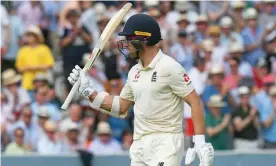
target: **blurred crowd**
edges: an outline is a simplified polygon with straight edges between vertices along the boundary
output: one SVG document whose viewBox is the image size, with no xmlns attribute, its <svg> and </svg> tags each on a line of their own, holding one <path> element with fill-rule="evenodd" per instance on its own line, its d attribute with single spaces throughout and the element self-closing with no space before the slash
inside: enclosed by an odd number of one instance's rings
<svg viewBox="0 0 276 166">
<path fill-rule="evenodd" d="M 127 119 L 119 119 L 105 115 L 90 108 L 88 101 L 77 95 L 67 111 L 60 110 L 60 106 L 71 88 L 67 80 L 68 75 L 75 65 L 84 66 L 101 33 L 110 19 L 127 1 L 55 1 L 1 1 L 1 74 L 2 78 L 1 91 L 1 152 L 8 154 L 22 154 L 30 152 L 36 152 L 44 154 L 54 154 L 82 150 L 98 154 L 117 154 L 129 150 L 132 140 L 134 112 L 131 107 Z M 239 149 L 261 149 L 276 148 L 276 3 L 272 1 L 235 1 L 231 2 L 213 1 L 164 1 L 152 0 L 132 2 L 133 7 L 116 31 L 120 31 L 123 27 L 125 21 L 133 14 L 142 13 L 148 14 L 155 18 L 161 27 L 162 41 L 158 45 L 164 52 L 176 60 L 185 68 L 204 104 L 207 141 L 211 142 L 216 150 Z M 96 90 L 118 95 L 126 80 L 128 70 L 138 62 L 122 55 L 117 48 L 117 41 L 121 39 L 115 32 L 88 74 L 94 82 Z M 183 119 L 183 131 L 186 140 L 185 149 L 192 145 L 191 137 L 194 133 L 190 107 L 185 103 Z"/>
</svg>

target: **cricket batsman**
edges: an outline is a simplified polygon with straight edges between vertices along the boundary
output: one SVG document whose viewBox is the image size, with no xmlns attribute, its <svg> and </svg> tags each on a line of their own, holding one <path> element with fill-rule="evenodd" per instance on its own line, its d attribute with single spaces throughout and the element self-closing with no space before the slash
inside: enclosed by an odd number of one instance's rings
<svg viewBox="0 0 276 166">
<path fill-rule="evenodd" d="M 205 138 L 204 113 L 202 104 L 199 97 L 195 91 L 192 83 L 182 66 L 159 49 L 158 45 L 161 39 L 161 34 L 159 26 L 155 19 L 145 14 L 135 14 L 128 19 L 124 27 L 123 31 L 118 33 L 119 36 L 125 36 L 125 40 L 118 41 L 118 48 L 123 55 L 139 60 L 138 64 L 132 67 L 128 74 L 128 79 L 119 96 L 112 96 L 104 92 L 97 92 L 94 88 L 93 81 L 92 83 L 78 65 L 76 66 L 68 78 L 68 80 L 73 86 L 80 77 L 81 83 L 77 91 L 86 98 L 90 100 L 90 106 L 95 109 L 112 116 L 123 118 L 127 116 L 129 108 L 134 104 L 134 140 L 130 150 L 131 166 L 180 166 L 184 155 L 184 138 L 182 126 L 184 101 L 191 106 L 193 120 L 195 132 L 193 139 L 195 145 L 193 149 L 188 150 L 185 163 L 190 164 L 194 159 L 196 153 L 200 160 L 200 166 L 211 166 L 213 161 L 214 151 L 211 144 L 205 142 Z"/>
</svg>

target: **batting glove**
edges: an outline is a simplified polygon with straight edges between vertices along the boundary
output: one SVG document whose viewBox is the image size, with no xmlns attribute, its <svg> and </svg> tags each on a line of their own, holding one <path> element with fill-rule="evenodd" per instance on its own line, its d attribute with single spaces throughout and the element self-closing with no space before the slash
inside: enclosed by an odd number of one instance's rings
<svg viewBox="0 0 276 166">
<path fill-rule="evenodd" d="M 203 137 L 205 136 L 198 136 L 200 135 L 194 137 L 195 148 L 189 148 L 186 155 L 185 160 L 185 165 L 189 165 L 190 164 L 194 161 L 196 155 L 196 153 L 199 158 L 200 162 L 200 165 L 198 166 L 212 166 L 214 157 L 214 150 L 211 144 L 209 143 L 205 143 L 205 138 L 203 140 L 202 138 L 198 139 L 195 137 Z"/>
<path fill-rule="evenodd" d="M 89 99 L 89 98 L 95 90 L 94 89 L 93 83 L 91 79 L 90 81 L 89 79 L 81 68 L 80 68 L 77 64 L 70 74 L 68 78 L 69 83 L 73 86 L 76 82 L 79 86 L 78 90 L 79 94 L 80 94 L 86 98 Z M 80 81 L 80 83 L 77 82 Z"/>
</svg>

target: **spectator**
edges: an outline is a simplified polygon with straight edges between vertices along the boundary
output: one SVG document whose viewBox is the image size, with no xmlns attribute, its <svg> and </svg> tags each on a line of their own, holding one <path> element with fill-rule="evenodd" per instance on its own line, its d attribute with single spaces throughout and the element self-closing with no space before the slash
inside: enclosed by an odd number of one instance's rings
<svg viewBox="0 0 276 166">
<path fill-rule="evenodd" d="M 10 103 L 10 112 L 12 113 L 18 118 L 20 112 L 19 112 L 22 107 L 25 106 L 29 105 L 31 102 L 31 100 L 27 92 L 22 88 L 18 86 L 18 84 L 21 80 L 21 76 L 14 71 L 16 70 L 10 69 L 6 69 L 2 74 L 3 85 L 4 87 L 3 92 L 5 93 L 9 103 Z"/>
<path fill-rule="evenodd" d="M 67 79 L 68 76 L 72 69 L 76 65 L 81 65 L 82 58 L 85 53 L 90 53 L 90 44 L 92 43 L 92 39 L 90 34 L 88 30 L 83 26 L 79 28 L 78 22 L 79 24 L 79 12 L 75 10 L 69 10 L 66 15 L 66 18 L 68 22 L 68 25 L 67 25 L 61 29 L 59 34 L 60 36 L 60 43 L 63 60 L 64 77 Z M 67 81 L 67 89 L 71 87 Z"/>
<path fill-rule="evenodd" d="M 8 143 L 7 147 L 5 151 L 5 154 L 15 154 L 20 155 L 25 154 L 31 150 L 31 149 L 28 148 L 24 143 L 24 130 L 21 128 L 16 128 L 14 132 L 14 136 L 15 140 L 9 144 Z"/>
<path fill-rule="evenodd" d="M 276 74 L 276 48 L 275 50 L 276 46 L 276 30 L 275 30 L 270 33 L 270 34 L 266 36 L 265 41 L 265 48 L 266 54 L 267 52 L 266 59 L 268 64 L 269 72 L 273 74 Z"/>
<path fill-rule="evenodd" d="M 201 14 L 206 13 L 210 22 L 214 23 L 218 22 L 218 20 L 229 12 L 229 2 L 227 1 L 204 1 L 200 2 L 200 10 Z"/>
<path fill-rule="evenodd" d="M 245 48 L 245 52 L 246 52 L 243 58 L 247 61 L 253 66 L 255 66 L 256 65 L 259 58 L 264 56 L 264 52 L 261 46 L 262 42 L 262 39 L 264 31 L 257 23 L 257 11 L 254 9 L 252 8 L 248 8 L 245 13 L 246 25 L 245 29 L 241 32 L 244 42 Z"/>
<path fill-rule="evenodd" d="M 258 88 L 262 88 L 264 85 L 263 86 L 263 81 L 264 77 L 268 75 L 269 74 L 267 60 L 266 62 L 265 58 L 261 57 L 258 61 L 256 66 L 254 70 L 253 68 L 253 76 L 255 83 L 256 84 Z"/>
<path fill-rule="evenodd" d="M 3 57 L 2 62 L 2 71 L 3 71 L 10 68 L 15 69 L 15 61 L 17 53 L 19 49 L 19 47 L 22 42 L 21 38 L 23 34 L 24 31 L 21 20 L 20 19 L 16 14 L 16 10 L 14 8 L 10 8 L 12 9 L 9 9 L 10 30 L 10 41 L 6 43 L 8 48 L 6 54 L 4 54 L 0 53 L 5 56 Z M 3 21 L 4 23 L 4 18 L 3 20 L 1 16 L 2 23 Z M 2 31 L 2 36 L 4 36 L 3 32 Z M 9 39 L 7 38 L 6 40 L 8 41 Z M 2 17 L 2 14 L 1 15 Z"/>
<path fill-rule="evenodd" d="M 0 8 L 1 16 L 1 41 L 0 45 L 1 51 L 1 59 L 2 61 L 2 56 L 6 54 L 8 50 L 8 48 L 10 41 L 10 22 L 6 8 L 1 4 Z"/>
<path fill-rule="evenodd" d="M 240 62 L 238 68 L 238 72 L 241 76 L 245 77 L 249 77 L 252 78 L 253 76 L 253 70 L 250 64 L 242 58 L 244 53 L 244 49 L 243 46 L 236 42 L 232 42 L 229 47 L 229 56 L 228 56 L 230 59 L 233 58 L 239 59 Z M 229 70 L 228 68 L 229 63 L 226 64 L 226 69 Z"/>
<path fill-rule="evenodd" d="M 206 63 L 204 58 L 197 56 L 199 57 L 196 57 L 193 65 L 194 65 L 189 72 L 188 71 L 191 81 L 192 81 L 196 91 L 200 96 L 203 92 L 207 83 L 208 75 L 208 71 L 206 69 Z"/>
<path fill-rule="evenodd" d="M 4 152 L 6 148 L 6 146 L 10 143 L 10 139 L 9 135 L 7 131 L 7 128 L 5 123 L 1 123 L 1 127 L 0 125 L 1 129 L 1 152 Z"/>
<path fill-rule="evenodd" d="M 260 115 L 260 119 L 262 126 L 262 133 L 264 141 L 264 143 L 263 148 L 268 149 L 275 149 L 276 147 L 276 111 L 275 102 L 276 90 L 275 86 L 274 86 L 270 88 L 269 93 L 270 97 L 269 100 L 262 100 L 263 103 L 261 108 L 259 111 Z"/>
<path fill-rule="evenodd" d="M 220 26 L 222 33 L 220 37 L 220 42 L 222 45 L 223 46 L 229 48 L 230 44 L 234 42 L 238 44 L 243 46 L 243 40 L 240 34 L 234 31 L 234 26 L 233 21 L 230 16 L 225 16 L 221 18 L 220 22 Z"/>
<path fill-rule="evenodd" d="M 52 121 L 47 121 L 45 124 L 45 132 L 47 136 L 40 139 L 38 143 L 38 147 L 37 152 L 41 154 L 59 154 L 68 151 L 66 146 L 58 137 L 56 128 L 56 124 Z"/>
<path fill-rule="evenodd" d="M 195 38 L 197 44 L 201 43 L 201 41 L 203 41 L 206 37 L 206 32 L 208 28 L 208 26 L 207 17 L 204 15 L 200 15 L 197 20 L 196 23 L 196 27 L 197 29 L 195 35 L 196 40 Z"/>
<path fill-rule="evenodd" d="M 130 151 L 129 150 L 133 142 L 133 133 L 129 130 L 125 130 L 122 134 L 122 149 L 126 151 Z"/>
<path fill-rule="evenodd" d="M 48 85 L 47 88 L 48 89 L 47 100 L 49 103 L 53 105 L 58 109 L 61 107 L 61 103 L 60 99 L 56 96 L 56 93 L 54 87 L 52 85 Z"/>
<path fill-rule="evenodd" d="M 97 137 L 92 143 L 89 148 L 89 151 L 96 155 L 105 154 L 117 154 L 122 152 L 121 146 L 120 145 L 116 140 L 112 138 L 111 133 L 111 129 L 108 123 L 104 122 L 100 122 L 97 127 Z"/>
<path fill-rule="evenodd" d="M 161 35 L 163 40 L 160 44 L 161 49 L 166 53 L 169 53 L 169 44 L 172 43 L 170 40 L 172 37 L 171 38 L 171 33 L 168 32 L 170 32 L 172 28 L 164 18 L 161 12 L 156 8 L 153 9 L 148 11 L 148 14 L 154 18 L 158 23 L 160 27 L 161 31 Z M 160 4 L 170 4 L 170 2 L 168 1 L 166 2 L 164 1 Z M 161 5 L 161 10 L 162 8 L 162 6 L 166 6 L 165 5 Z"/>
<path fill-rule="evenodd" d="M 175 35 L 173 34 L 177 35 L 179 31 L 186 30 L 186 29 L 190 24 L 190 22 L 189 22 L 187 14 L 183 14 L 179 16 L 178 20 L 176 20 L 177 25 L 176 28 L 176 29 L 172 35 Z M 173 37 L 176 39 L 173 41 L 177 41 L 177 36 Z"/>
<path fill-rule="evenodd" d="M 72 123 L 68 124 L 67 129 L 66 135 L 67 135 L 66 141 L 68 149 L 70 149 L 68 150 L 72 152 L 74 151 L 81 150 L 85 148 L 84 144 L 81 140 L 80 142 L 80 129 L 78 124 L 74 122 L 70 122 Z"/>
<path fill-rule="evenodd" d="M 231 4 L 232 9 L 232 13 L 230 13 L 232 17 L 234 20 L 235 25 L 235 29 L 237 32 L 241 32 L 244 29 L 246 21 L 245 20 L 243 16 L 243 14 L 245 7 L 245 2 L 243 1 L 232 1 Z"/>
<path fill-rule="evenodd" d="M 7 96 L 4 91 L 3 93 L 2 91 L 1 96 L 1 110 L 0 125 L 4 125 L 2 126 L 5 127 L 10 125 L 16 120 L 13 114 L 12 109 L 13 105 L 9 100 L 8 102 Z"/>
<path fill-rule="evenodd" d="M 42 138 L 46 136 L 45 130 L 45 126 L 46 122 L 50 119 L 50 115 L 46 107 L 40 107 L 38 114 L 37 113 L 38 119 L 38 126 L 39 130 L 38 128 L 39 132 L 38 130 L 39 134 L 38 133 L 40 139 L 41 138 Z M 38 139 L 37 141 L 39 141 Z"/>
<path fill-rule="evenodd" d="M 31 25 L 40 26 L 42 22 L 43 14 L 43 7 L 40 1 L 27 1 L 29 2 L 25 2 L 20 5 L 17 11 L 17 13 L 21 20 L 23 24 L 23 27 L 25 30 L 31 26 Z"/>
<path fill-rule="evenodd" d="M 16 60 L 16 65 L 17 69 L 21 72 L 23 76 L 22 85 L 24 89 L 28 90 L 32 90 L 34 89 L 33 85 L 33 81 L 37 74 L 49 74 L 49 69 L 53 66 L 54 62 L 53 55 L 52 57 L 51 51 L 46 45 L 42 44 L 44 40 L 44 39 L 41 32 L 39 28 L 35 26 L 31 26 L 26 32 L 28 43 L 26 46 L 21 47 L 18 53 Z"/>
<path fill-rule="evenodd" d="M 35 102 L 35 94 L 38 88 L 39 89 L 40 87 L 44 87 L 48 85 L 49 83 L 48 79 L 47 78 L 44 74 L 37 74 L 33 81 L 33 85 L 34 89 L 29 91 L 27 92 L 29 92 L 29 96 L 31 97 L 32 102 Z"/>
<path fill-rule="evenodd" d="M 206 65 L 205 69 L 207 72 L 210 71 L 211 67 L 213 66 L 212 57 L 213 50 L 214 46 L 213 42 L 209 39 L 204 39 L 206 40 L 203 40 L 199 46 L 200 52 L 199 52 L 201 57 L 203 57 L 205 62 L 205 67 Z"/>
<path fill-rule="evenodd" d="M 13 134 L 16 128 L 22 128 L 24 131 L 24 143 L 31 149 L 35 149 L 36 147 L 36 142 L 38 134 L 38 128 L 36 123 L 32 120 L 33 114 L 31 108 L 27 106 L 26 106 L 22 108 L 22 110 L 21 119 L 12 125 L 10 129 L 10 135 L 12 136 L 12 140 L 14 140 Z"/>
<path fill-rule="evenodd" d="M 89 136 L 87 135 L 92 134 L 94 133 L 90 133 L 89 134 L 90 130 L 94 130 L 96 127 L 96 114 L 89 110 L 86 110 L 84 115 L 85 115 L 82 121 L 82 125 L 83 127 L 79 129 L 81 129 L 80 133 L 80 137 L 81 141 L 85 142 L 86 138 L 87 140 Z"/>
<path fill-rule="evenodd" d="M 206 109 L 208 113 L 208 109 L 207 104 L 210 99 L 210 96 L 215 95 L 220 95 L 223 101 L 228 104 L 228 106 L 222 108 L 223 113 L 229 113 L 231 112 L 231 108 L 235 106 L 235 102 L 233 98 L 230 94 L 230 88 L 231 88 L 229 84 L 223 83 L 224 76 L 224 72 L 222 67 L 219 65 L 213 65 L 209 73 L 210 83 L 210 84 L 206 86 L 202 95 L 202 100 Z"/>
<path fill-rule="evenodd" d="M 227 106 L 227 102 L 223 102 L 222 98 L 218 95 L 212 95 L 209 100 L 207 105 L 210 111 L 206 114 L 205 119 L 206 131 L 208 143 L 209 141 L 213 146 L 215 150 L 224 150 L 228 149 L 227 144 L 228 138 L 228 126 L 230 122 L 230 114 L 225 114 L 222 112 L 222 108 Z"/>
<path fill-rule="evenodd" d="M 69 117 L 68 117 L 60 122 L 59 127 L 60 131 L 64 133 L 66 133 L 68 127 L 73 121 L 73 123 L 77 123 L 79 128 L 81 128 L 82 124 L 81 123 L 81 113 L 82 109 L 80 105 L 74 103 L 70 105 L 69 109 L 69 111 L 70 109 L 69 114 L 70 112 Z"/>
<path fill-rule="evenodd" d="M 59 17 L 60 12 L 63 7 L 65 2 L 63 1 L 42 1 L 43 6 L 45 14 L 44 12 L 44 14 L 49 22 L 49 32 L 48 37 L 53 54 L 55 57 L 59 57 L 57 56 L 60 55 L 60 49 L 58 44 L 59 38 L 57 32 L 59 27 L 58 22 L 60 15 Z"/>
<path fill-rule="evenodd" d="M 213 48 L 212 55 L 211 60 L 212 58 L 212 64 L 218 64 L 223 65 L 225 60 L 228 53 L 227 47 L 223 46 L 220 42 L 221 30 L 219 26 L 210 26 L 208 29 L 208 34 L 210 37 L 213 43 Z"/>
<path fill-rule="evenodd" d="M 95 42 L 91 42 L 92 49 L 94 45 L 95 45 L 100 35 L 99 29 L 97 25 L 96 18 L 97 18 L 95 9 L 92 6 L 93 2 L 89 1 L 79 1 L 79 3 L 82 13 L 80 17 L 80 24 L 81 24 L 86 27 L 87 30 L 89 30 L 89 32 L 91 35 L 92 41 L 94 41 Z"/>
<path fill-rule="evenodd" d="M 231 89 L 237 88 L 239 82 L 242 78 L 243 76 L 239 73 L 240 59 L 236 57 L 231 57 L 233 58 L 230 58 L 229 62 L 230 70 L 230 74 L 225 77 L 224 82 L 229 85 Z"/>
<path fill-rule="evenodd" d="M 239 105 L 235 110 L 232 115 L 232 121 L 234 126 L 235 132 L 234 131 L 235 143 L 235 149 L 249 149 L 256 150 L 258 147 L 258 130 L 257 132 L 258 126 L 257 111 L 256 109 L 251 107 L 249 102 L 250 96 L 250 91 L 248 87 L 244 86 L 240 87 L 239 86 L 238 92 L 240 97 L 240 101 L 241 101 Z"/>
<path fill-rule="evenodd" d="M 275 1 L 265 1 L 261 2 L 263 3 L 261 10 L 263 11 L 261 12 L 258 20 L 259 20 L 259 25 L 262 26 L 263 29 L 268 28 L 270 28 L 268 27 L 274 24 L 276 24 L 276 16 L 273 12 L 273 10 L 275 7 Z"/>
<path fill-rule="evenodd" d="M 188 45 L 187 34 L 185 30 L 180 30 L 178 34 L 178 42 L 173 45 L 170 50 L 170 55 L 178 62 L 188 71 L 192 68 L 194 59 L 193 51 L 192 50 Z"/>
<path fill-rule="evenodd" d="M 52 104 L 47 101 L 48 89 L 47 87 L 41 87 L 37 89 L 35 96 L 36 96 L 36 100 L 31 105 L 32 110 L 34 115 L 37 115 L 39 111 L 40 107 L 44 107 L 48 110 L 52 120 L 57 121 L 59 121 L 61 118 L 61 114 L 60 112 L 55 105 Z"/>
<path fill-rule="evenodd" d="M 102 61 L 104 62 L 104 66 L 105 70 L 104 71 L 106 76 L 108 80 L 105 85 L 106 92 L 116 95 L 120 93 L 120 92 L 123 87 L 123 85 L 120 73 L 119 72 L 120 66 L 119 66 L 120 64 L 118 63 L 120 59 L 119 54 L 117 47 L 117 42 L 116 44 L 115 38 L 111 38 L 109 47 L 103 51 Z"/>
</svg>

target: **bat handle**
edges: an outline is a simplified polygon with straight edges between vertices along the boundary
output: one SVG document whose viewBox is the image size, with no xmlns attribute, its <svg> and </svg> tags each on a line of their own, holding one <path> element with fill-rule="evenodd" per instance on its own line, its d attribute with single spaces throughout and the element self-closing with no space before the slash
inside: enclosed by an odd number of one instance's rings
<svg viewBox="0 0 276 166">
<path fill-rule="evenodd" d="M 67 109 L 71 102 L 76 92 L 77 92 L 81 82 L 80 77 L 78 80 L 73 86 L 65 100 L 62 106 L 61 105 L 61 109 L 66 110 L 67 110 Z"/>
</svg>

